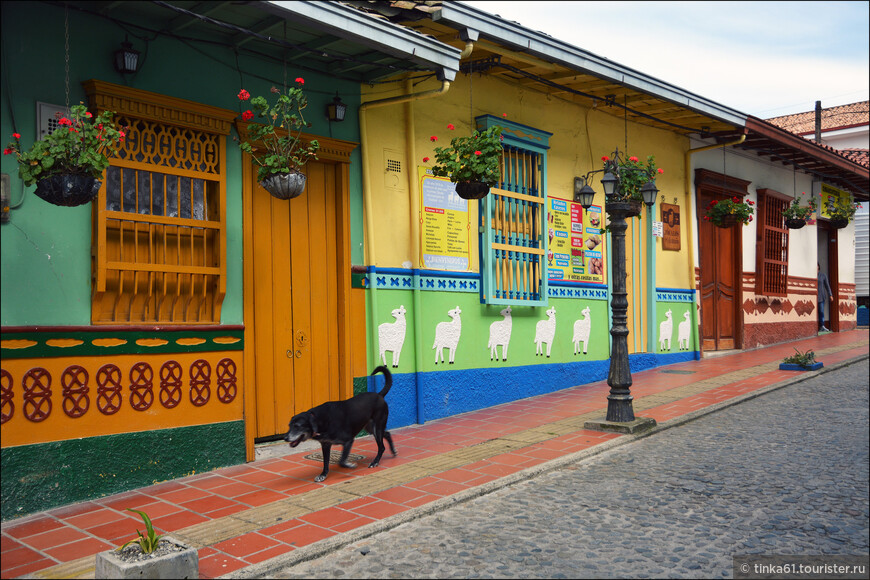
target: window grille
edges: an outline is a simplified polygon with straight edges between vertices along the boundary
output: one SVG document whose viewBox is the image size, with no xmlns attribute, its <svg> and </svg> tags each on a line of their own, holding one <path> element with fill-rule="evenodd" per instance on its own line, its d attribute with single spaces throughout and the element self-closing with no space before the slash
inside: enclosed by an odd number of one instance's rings
<svg viewBox="0 0 870 580">
<path fill-rule="evenodd" d="M 95 208 L 94 231 L 94 288 L 92 304 L 93 324 L 218 324 L 226 285 L 225 139 L 233 113 L 221 110 L 224 122 L 173 109 L 171 105 L 154 107 L 159 113 L 152 116 L 130 114 L 124 109 L 141 110 L 132 99 L 128 101 L 112 100 L 112 109 L 122 112 L 114 117 L 116 125 L 123 128 L 127 136 L 111 158 Z"/>
<path fill-rule="evenodd" d="M 788 283 L 788 255 L 789 237 L 788 230 L 785 226 L 782 212 L 789 204 L 786 198 L 777 192 L 767 189 L 758 189 L 757 242 L 756 294 L 772 296 L 787 296 Z"/>
<path fill-rule="evenodd" d="M 547 305 L 547 283 L 545 262 L 547 253 L 546 202 L 546 142 L 548 133 L 486 115 L 477 119 L 479 127 L 487 128 L 495 123 L 503 127 L 503 155 L 500 168 L 501 176 L 499 187 L 492 188 L 489 194 L 480 201 L 481 301 L 488 304 L 534 305 Z M 529 143 L 529 139 L 539 141 Z"/>
</svg>

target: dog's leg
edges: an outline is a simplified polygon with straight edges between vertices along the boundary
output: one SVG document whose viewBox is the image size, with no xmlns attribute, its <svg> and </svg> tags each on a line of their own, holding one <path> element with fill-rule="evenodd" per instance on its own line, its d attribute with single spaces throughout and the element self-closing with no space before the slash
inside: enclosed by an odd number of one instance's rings
<svg viewBox="0 0 870 580">
<path fill-rule="evenodd" d="M 389 432 L 385 430 L 384 432 L 384 436 L 386 439 L 389 445 L 392 455 L 395 456 L 397 455 L 397 452 L 394 446 L 392 438 Z"/>
<path fill-rule="evenodd" d="M 323 458 L 323 471 L 319 475 L 315 477 L 315 482 L 321 482 L 325 480 L 329 471 L 329 463 L 330 459 L 331 443 L 327 442 L 321 441 L 322 454 Z"/>
<path fill-rule="evenodd" d="M 356 468 L 357 464 L 347 460 L 353 444 L 353 437 L 348 442 L 342 443 L 343 448 L 341 456 L 339 462 L 339 466 L 347 468 Z"/>
</svg>

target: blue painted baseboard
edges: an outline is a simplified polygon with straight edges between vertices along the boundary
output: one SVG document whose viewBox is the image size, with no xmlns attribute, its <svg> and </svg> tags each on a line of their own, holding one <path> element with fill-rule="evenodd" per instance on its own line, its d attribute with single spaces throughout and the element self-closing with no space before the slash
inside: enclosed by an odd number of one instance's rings
<svg viewBox="0 0 870 580">
<path fill-rule="evenodd" d="M 786 363 L 781 363 L 779 367 L 780 370 L 785 370 L 806 371 L 817 370 L 823 367 L 823 362 L 817 362 L 812 365 L 808 367 L 802 366 L 798 364 Z"/>
<path fill-rule="evenodd" d="M 544 364 L 521 366 L 436 371 L 419 373 L 398 373 L 393 369 L 393 386 L 386 398 L 389 408 L 388 430 L 426 422 L 522 399 L 607 379 L 610 361 L 605 359 L 596 361 Z M 629 357 L 631 373 L 684 361 L 699 360 L 701 354 L 696 350 L 664 354 L 636 354 Z M 379 376 L 376 380 L 368 379 L 368 391 L 379 391 L 383 385 L 383 378 Z M 415 381 L 419 381 L 419 390 L 422 395 L 422 417 L 418 418 L 417 398 L 418 386 Z"/>
</svg>

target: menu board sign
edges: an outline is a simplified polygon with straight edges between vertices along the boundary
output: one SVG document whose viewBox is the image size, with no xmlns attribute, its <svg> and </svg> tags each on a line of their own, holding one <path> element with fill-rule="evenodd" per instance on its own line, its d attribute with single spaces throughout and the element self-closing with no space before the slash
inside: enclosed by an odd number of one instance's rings
<svg viewBox="0 0 870 580">
<path fill-rule="evenodd" d="M 550 197 L 548 201 L 548 257 L 548 280 L 553 281 L 566 281 L 596 283 L 605 283 L 605 235 L 600 231 L 604 227 L 602 208 L 598 206 L 592 206 L 585 211 L 580 204 L 571 201 Z"/>
<path fill-rule="evenodd" d="M 432 176 L 426 168 L 418 168 L 419 172 L 421 199 L 421 247 L 423 268 L 456 271 L 468 271 L 470 267 L 471 232 L 468 202 L 457 195 L 455 191 L 455 184 L 444 178 Z"/>
</svg>

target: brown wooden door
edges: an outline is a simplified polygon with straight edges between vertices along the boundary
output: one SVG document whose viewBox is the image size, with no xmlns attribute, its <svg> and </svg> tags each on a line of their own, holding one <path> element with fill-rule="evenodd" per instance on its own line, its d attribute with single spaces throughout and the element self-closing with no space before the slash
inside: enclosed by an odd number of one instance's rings
<svg viewBox="0 0 870 580">
<path fill-rule="evenodd" d="M 245 349 L 254 348 L 249 376 L 254 380 L 247 394 L 255 398 L 255 438 L 266 438 L 285 433 L 291 416 L 324 402 L 348 397 L 342 359 L 345 322 L 340 315 L 345 298 L 342 289 L 345 252 L 344 213 L 336 181 L 341 179 L 341 168 L 338 164 L 309 162 L 306 167 L 307 181 L 304 193 L 291 200 L 277 200 L 256 183 L 256 173 L 252 172 L 251 232 L 245 237 L 251 242 L 252 276 L 250 287 L 250 317 L 246 316 L 247 336 L 253 336 L 253 344 L 247 343 Z"/>
<path fill-rule="evenodd" d="M 741 348 L 739 317 L 741 297 L 741 231 L 742 225 L 735 225 L 728 228 L 720 228 L 707 221 L 701 220 L 699 241 L 700 251 L 700 288 L 702 349 L 706 351 L 723 350 Z M 723 198 L 703 191 L 700 196 L 700 208 L 706 208 L 710 200 Z"/>
</svg>

